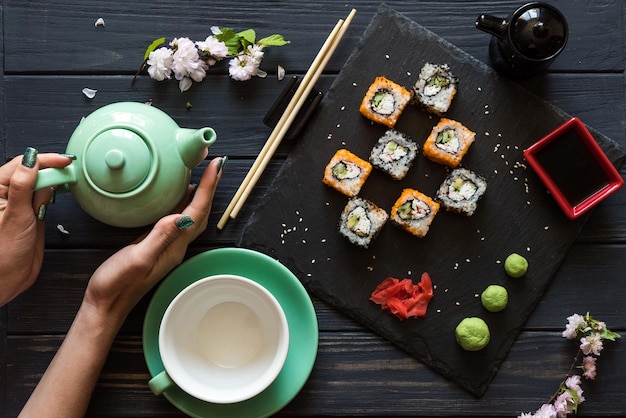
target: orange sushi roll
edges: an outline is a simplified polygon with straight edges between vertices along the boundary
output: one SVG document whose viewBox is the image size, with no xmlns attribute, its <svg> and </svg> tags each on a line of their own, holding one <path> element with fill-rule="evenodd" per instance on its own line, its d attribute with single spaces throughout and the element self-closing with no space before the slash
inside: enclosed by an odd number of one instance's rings
<svg viewBox="0 0 626 418">
<path fill-rule="evenodd" d="M 349 151 L 345 149 L 341 149 L 336 152 L 327 165 L 324 172 L 323 183 L 334 188 L 348 197 L 356 196 L 359 192 L 372 170 L 372 164 L 367 161 L 362 159 Z"/>
<path fill-rule="evenodd" d="M 428 233 L 429 228 L 441 205 L 426 195 L 414 189 L 406 188 L 402 193 L 393 206 L 391 210 L 391 214 L 390 218 L 395 225 L 416 236 L 422 238 Z"/>
<path fill-rule="evenodd" d="M 360 108 L 361 114 L 372 121 L 382 124 L 390 128 L 394 127 L 400 115 L 406 106 L 410 101 L 412 96 L 410 92 L 402 86 L 390 80 L 383 76 L 378 76 L 370 86 L 361 103 Z"/>
<path fill-rule="evenodd" d="M 423 154 L 432 161 L 454 168 L 458 166 L 464 156 L 475 139 L 475 133 L 456 121 L 445 118 L 442 118 L 438 124 L 433 129 L 424 144 L 423 149 Z"/>
</svg>

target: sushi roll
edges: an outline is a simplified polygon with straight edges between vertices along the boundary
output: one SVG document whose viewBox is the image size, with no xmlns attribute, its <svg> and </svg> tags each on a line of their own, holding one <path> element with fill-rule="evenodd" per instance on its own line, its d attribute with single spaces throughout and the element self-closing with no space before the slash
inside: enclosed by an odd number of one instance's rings
<svg viewBox="0 0 626 418">
<path fill-rule="evenodd" d="M 380 137 L 377 143 L 372 150 L 369 160 L 374 166 L 387 173 L 396 180 L 400 180 L 405 177 L 415 158 L 419 150 L 419 146 L 408 136 L 398 131 L 392 129 L 387 131 L 384 135 Z"/>
<path fill-rule="evenodd" d="M 424 155 L 434 162 L 439 163 L 454 168 L 459 164 L 471 145 L 475 139 L 475 133 L 456 121 L 445 118 L 442 118 L 438 124 L 433 129 L 424 144 L 423 149 Z"/>
<path fill-rule="evenodd" d="M 384 125 L 390 128 L 394 127 L 400 115 L 411 99 L 411 94 L 407 89 L 382 76 L 378 76 L 371 85 L 364 97 L 360 106 L 360 112 L 367 118 L 373 121 Z"/>
<path fill-rule="evenodd" d="M 394 224 L 417 237 L 424 237 L 428 232 L 429 228 L 439 209 L 439 203 L 415 189 L 404 189 L 402 193 L 393 206 L 391 210 L 391 219 Z"/>
<path fill-rule="evenodd" d="M 367 161 L 360 158 L 346 149 L 341 149 L 336 152 L 327 165 L 324 172 L 323 183 L 335 189 L 349 197 L 356 196 L 372 170 L 372 165 Z"/>
<path fill-rule="evenodd" d="M 457 91 L 458 80 L 450 71 L 448 64 L 438 65 L 430 63 L 426 63 L 421 70 L 417 81 L 412 90 L 412 102 L 419 105 L 423 109 L 428 112 L 436 115 L 441 116 L 448 110 Z"/>
<path fill-rule="evenodd" d="M 371 243 L 378 234 L 388 219 L 388 214 L 384 209 L 380 208 L 370 201 L 360 197 L 353 197 L 347 203 L 340 217 L 339 229 L 339 233 L 346 238 L 352 243 L 363 248 L 368 248 Z"/>
<path fill-rule="evenodd" d="M 473 215 L 477 207 L 478 202 L 486 191 L 487 185 L 486 179 L 470 170 L 465 168 L 457 168 L 450 173 L 441 185 L 436 196 L 436 200 L 448 211 L 469 216 Z"/>
</svg>

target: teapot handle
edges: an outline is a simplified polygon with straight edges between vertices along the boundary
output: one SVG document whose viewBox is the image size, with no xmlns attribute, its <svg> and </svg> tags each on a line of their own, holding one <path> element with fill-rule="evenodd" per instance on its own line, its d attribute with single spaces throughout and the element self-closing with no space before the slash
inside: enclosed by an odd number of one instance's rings
<svg viewBox="0 0 626 418">
<path fill-rule="evenodd" d="M 495 36 L 500 39 L 504 38 L 507 22 L 505 19 L 499 18 L 491 15 L 485 14 L 481 14 L 477 19 L 475 24 L 476 28 L 490 34 Z"/>
<path fill-rule="evenodd" d="M 43 189 L 43 188 L 67 184 L 76 183 L 77 179 L 75 164 L 71 164 L 64 168 L 48 168 L 39 170 L 37 180 L 35 186 L 35 190 Z"/>
</svg>

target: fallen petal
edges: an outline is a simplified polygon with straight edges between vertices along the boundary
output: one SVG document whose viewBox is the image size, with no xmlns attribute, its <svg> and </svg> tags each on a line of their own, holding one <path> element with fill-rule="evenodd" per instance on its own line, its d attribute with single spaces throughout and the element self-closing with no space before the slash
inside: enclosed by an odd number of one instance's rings
<svg viewBox="0 0 626 418">
<path fill-rule="evenodd" d="M 82 88 L 82 92 L 87 98 L 91 99 L 94 98 L 97 92 L 97 90 L 88 88 L 84 88 L 83 90 Z"/>
<path fill-rule="evenodd" d="M 58 232 L 64 235 L 68 235 L 70 234 L 68 230 L 65 229 L 63 225 L 59 224 L 56 225 Z"/>
<path fill-rule="evenodd" d="M 97 27 L 101 26 L 103 27 L 105 26 L 105 22 L 103 18 L 98 18 L 96 22 L 95 21 L 95 26 Z"/>
<path fill-rule="evenodd" d="M 260 78 L 265 78 L 267 76 L 267 72 L 264 71 L 260 69 L 258 69 L 256 73 L 256 77 L 257 76 Z"/>
<path fill-rule="evenodd" d="M 284 79 L 285 75 L 285 70 L 282 66 L 278 65 L 277 76 L 277 77 L 279 81 Z"/>
<path fill-rule="evenodd" d="M 190 78 L 186 77 L 185 77 L 179 81 L 179 88 L 181 92 L 183 92 L 187 90 L 191 87 L 192 83 L 192 81 Z"/>
</svg>

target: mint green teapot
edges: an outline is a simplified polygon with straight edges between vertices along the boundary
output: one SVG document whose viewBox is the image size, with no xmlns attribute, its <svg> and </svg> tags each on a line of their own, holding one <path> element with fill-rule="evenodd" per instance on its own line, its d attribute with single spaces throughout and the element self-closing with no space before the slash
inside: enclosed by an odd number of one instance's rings
<svg viewBox="0 0 626 418">
<path fill-rule="evenodd" d="M 208 148 L 216 139 L 215 131 L 208 127 L 197 129 L 180 128 L 172 118 L 162 111 L 148 104 L 129 102 L 112 103 L 98 109 L 82 120 L 73 133 L 67 145 L 66 153 L 76 155 L 77 159 L 64 169 L 48 168 L 39 171 L 36 189 L 54 186 L 67 186 L 83 209 L 90 215 L 101 222 L 118 227 L 138 227 L 150 224 L 172 211 L 184 196 L 190 180 L 191 172 L 208 154 Z"/>
</svg>

